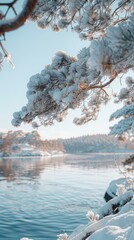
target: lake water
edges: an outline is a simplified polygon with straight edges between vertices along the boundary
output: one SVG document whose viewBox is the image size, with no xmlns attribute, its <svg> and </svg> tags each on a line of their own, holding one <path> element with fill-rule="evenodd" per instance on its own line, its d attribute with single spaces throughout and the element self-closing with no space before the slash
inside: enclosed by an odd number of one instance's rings
<svg viewBox="0 0 134 240">
<path fill-rule="evenodd" d="M 118 155 L 114 156 L 114 154 L 109 155 L 101 154 L 87 154 L 85 155 L 71 155 L 49 158 L 27 158 L 5 159 L 0 159 L 0 240 L 18 240 L 23 237 L 28 237 L 35 240 L 57 240 L 57 235 L 66 231 L 69 235 L 78 225 L 88 223 L 86 216 L 87 211 L 91 209 L 96 212 L 98 208 L 104 204 L 103 194 L 108 186 L 109 182 L 115 178 L 122 177 L 114 160 L 119 164 L 121 159 L 125 159 L 126 155 Z"/>
</svg>

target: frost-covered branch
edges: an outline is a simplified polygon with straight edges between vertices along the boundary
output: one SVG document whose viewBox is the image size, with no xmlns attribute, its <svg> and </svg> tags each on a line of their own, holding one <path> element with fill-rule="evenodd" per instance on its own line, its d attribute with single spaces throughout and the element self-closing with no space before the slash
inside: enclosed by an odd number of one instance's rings
<svg viewBox="0 0 134 240">
<path fill-rule="evenodd" d="M 116 100 L 115 100 L 117 103 L 121 101 L 124 103 L 124 106 L 112 114 L 110 118 L 110 121 L 115 119 L 122 118 L 119 122 L 112 127 L 111 126 L 111 130 L 110 134 L 121 135 L 128 133 L 130 133 L 132 137 L 134 133 L 134 96 L 134 78 L 130 77 L 127 77 L 126 80 L 127 87 L 126 88 L 122 88 L 119 93 L 117 97 L 116 95 Z"/>
<path fill-rule="evenodd" d="M 99 35 L 104 35 L 104 30 L 110 25 L 118 24 L 117 22 L 125 21 L 133 10 L 134 10 L 133 1 L 129 0 L 130 1 L 118 0 L 94 0 L 90 1 L 86 0 L 54 0 L 48 1 L 42 0 L 38 0 L 37 4 L 34 10 L 31 15 L 31 19 L 36 22 L 40 28 L 45 28 L 49 26 L 55 31 L 66 28 L 70 25 L 73 30 L 77 32 L 82 39 L 91 39 Z"/>
<path fill-rule="evenodd" d="M 88 48 L 83 48 L 76 58 L 68 56 L 65 52 L 58 52 L 53 59 L 51 64 L 45 67 L 45 69 L 39 74 L 32 76 L 28 84 L 27 98 L 29 103 L 19 112 L 14 113 L 14 118 L 11 123 L 15 126 L 19 126 L 23 122 L 32 122 L 35 118 L 39 120 L 39 124 L 45 125 L 53 124 L 54 120 L 61 121 L 66 116 L 68 109 L 72 109 L 80 107 L 82 112 L 82 117 L 73 119 L 76 124 L 82 124 L 97 117 L 101 104 L 106 104 L 109 99 L 106 88 L 110 83 L 116 79 L 119 74 L 133 68 L 134 64 L 134 13 L 132 13 L 126 22 L 122 22 L 116 26 L 109 26 L 106 31 L 104 36 L 93 40 Z"/>
</svg>

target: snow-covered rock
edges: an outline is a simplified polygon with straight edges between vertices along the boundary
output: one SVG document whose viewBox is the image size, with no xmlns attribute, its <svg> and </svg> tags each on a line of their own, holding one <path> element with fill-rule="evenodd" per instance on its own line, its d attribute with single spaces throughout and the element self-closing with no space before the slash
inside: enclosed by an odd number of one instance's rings
<svg viewBox="0 0 134 240">
<path fill-rule="evenodd" d="M 108 187 L 105 193 L 104 198 L 107 202 L 108 201 L 118 195 L 119 187 L 121 188 L 121 186 L 123 187 L 124 185 L 125 189 L 129 189 L 129 180 L 126 180 L 126 178 L 120 178 L 112 181 L 111 182 Z"/>
</svg>

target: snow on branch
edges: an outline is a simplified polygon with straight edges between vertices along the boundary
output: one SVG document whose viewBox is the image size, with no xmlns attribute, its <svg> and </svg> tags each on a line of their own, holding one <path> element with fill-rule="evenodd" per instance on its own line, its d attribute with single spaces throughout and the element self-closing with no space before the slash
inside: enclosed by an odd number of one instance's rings
<svg viewBox="0 0 134 240">
<path fill-rule="evenodd" d="M 48 1 L 42 0 L 38 0 L 37 4 L 34 10 L 31 15 L 31 20 L 36 21 L 38 26 L 43 29 L 49 26 L 55 31 L 66 28 L 70 25 L 72 29 L 78 33 L 80 38 L 85 39 L 91 39 L 96 35 L 104 35 L 104 30 L 110 25 L 114 25 L 120 22 L 125 21 L 133 10 L 133 1 L 116 0 L 94 0 L 90 1 L 86 0 L 55 0 Z"/>
<path fill-rule="evenodd" d="M 110 134 L 117 135 L 121 135 L 125 132 L 131 131 L 134 121 L 134 116 L 127 118 L 125 118 L 121 120 L 116 124 L 112 127 L 111 128 Z"/>
<path fill-rule="evenodd" d="M 126 117 L 130 115 L 131 117 L 134 113 L 134 104 L 130 104 L 132 105 L 127 105 L 118 110 L 111 115 L 110 120 L 110 121 L 114 119 L 116 119 L 122 116 L 125 116 Z"/>
<path fill-rule="evenodd" d="M 13 1 L 9 3 L 0 3 L 0 6 L 7 6 L 8 8 L 7 12 L 10 8 L 12 8 L 15 14 L 15 18 L 11 19 L 5 19 L 5 18 L 7 14 L 2 16 L 4 17 L 1 19 L 0 20 L 0 35 L 5 34 L 7 32 L 15 30 L 23 25 L 26 21 L 30 15 L 34 8 L 37 2 L 37 0 L 32 0 L 26 1 L 26 3 L 21 13 L 18 16 L 17 14 L 14 7 L 12 6 L 18 1 L 17 0 Z"/>
<path fill-rule="evenodd" d="M 72 57 L 63 52 L 58 52 L 53 59 L 51 64 L 45 67 L 45 68 L 42 72 L 31 77 L 28 86 L 27 96 L 28 102 L 26 106 L 21 109 L 21 111 L 14 113 L 12 123 L 14 126 L 18 126 L 23 122 L 31 123 L 35 118 L 41 124 L 45 126 L 53 124 L 55 120 L 62 121 L 67 114 L 68 109 L 74 109 L 80 107 L 82 112 L 82 117 L 78 118 L 73 121 L 77 124 L 82 124 L 97 117 L 101 104 L 106 104 L 109 99 L 106 89 L 107 86 L 114 81 L 119 74 L 125 72 L 134 67 L 134 13 L 132 13 L 125 22 L 121 22 L 115 26 L 109 26 L 106 31 L 104 36 L 93 40 L 88 48 L 83 48 L 77 56 L 77 58 Z"/>
<path fill-rule="evenodd" d="M 122 118 L 124 118 L 121 120 L 111 128 L 111 130 L 110 134 L 114 134 L 119 135 L 127 134 L 128 136 L 128 133 L 132 135 L 134 134 L 134 96 L 134 79 L 131 77 L 127 77 L 126 79 L 126 83 L 127 87 L 126 88 L 122 88 L 119 93 L 117 97 L 116 95 L 116 99 L 115 102 L 123 102 L 124 106 L 113 113 L 110 118 L 110 121 L 115 119 Z"/>
</svg>

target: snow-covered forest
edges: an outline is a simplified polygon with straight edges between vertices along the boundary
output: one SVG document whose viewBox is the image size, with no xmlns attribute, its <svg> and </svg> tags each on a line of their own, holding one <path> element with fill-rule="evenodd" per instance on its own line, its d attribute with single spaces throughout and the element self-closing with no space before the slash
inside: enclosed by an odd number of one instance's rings
<svg viewBox="0 0 134 240">
<path fill-rule="evenodd" d="M 97 135 L 92 135 L 82 136 L 80 137 L 60 140 L 63 145 L 64 145 L 64 149 L 69 153 L 87 153 L 94 152 L 92 153 L 103 152 L 119 152 L 134 151 L 134 142 L 132 141 L 127 141 L 129 140 L 123 141 L 125 142 L 119 140 L 114 136 L 112 136 L 104 134 L 95 134 Z"/>
</svg>

